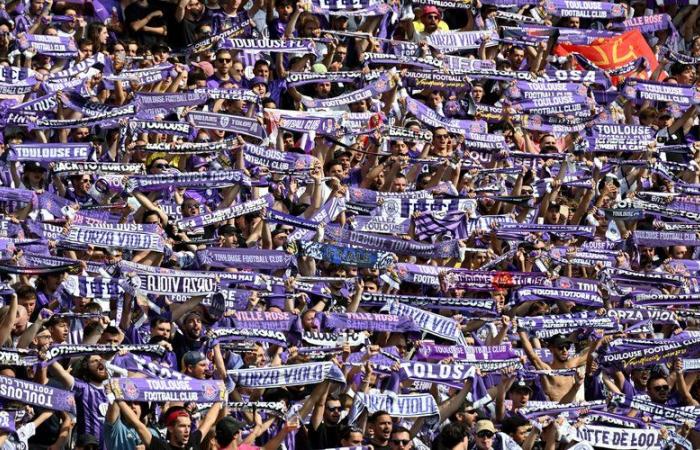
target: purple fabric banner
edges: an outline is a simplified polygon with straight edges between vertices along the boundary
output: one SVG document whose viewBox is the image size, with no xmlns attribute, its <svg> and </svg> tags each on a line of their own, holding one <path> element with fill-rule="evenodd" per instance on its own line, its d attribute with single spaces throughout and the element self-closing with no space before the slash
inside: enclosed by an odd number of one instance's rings
<svg viewBox="0 0 700 450">
<path fill-rule="evenodd" d="M 624 17 L 626 11 L 621 4 L 596 1 L 568 0 L 545 0 L 544 8 L 549 13 L 558 17 L 576 17 L 596 19 L 607 19 Z"/>
<path fill-rule="evenodd" d="M 336 97 L 325 99 L 316 99 L 309 97 L 302 97 L 302 103 L 309 108 L 332 108 L 342 106 L 376 96 L 392 89 L 391 79 L 389 74 L 383 74 L 380 78 L 365 87 L 353 92 L 347 93 Z"/>
<path fill-rule="evenodd" d="M 112 393 L 117 400 L 144 402 L 195 402 L 208 403 L 226 401 L 226 389 L 223 381 L 217 380 L 198 380 L 194 379 L 182 380 L 168 380 L 157 378 L 114 378 L 109 381 Z"/>
<path fill-rule="evenodd" d="M 12 401 L 15 401 L 36 407 L 59 411 L 67 412 L 74 415 L 76 414 L 76 404 L 74 396 L 71 392 L 46 385 L 39 384 L 15 378 L 0 376 L 0 398 Z"/>
<path fill-rule="evenodd" d="M 262 209 L 271 207 L 273 203 L 273 198 L 271 193 L 261 198 L 243 203 L 227 208 L 189 217 L 184 217 L 175 223 L 182 230 L 192 229 L 197 227 L 201 227 L 224 221 L 243 215 L 259 211 Z"/>
<path fill-rule="evenodd" d="M 397 332 L 403 333 L 419 331 L 420 330 L 409 317 L 399 316 L 391 314 L 351 313 L 324 313 L 322 324 L 323 328 L 327 328 L 333 330 L 365 330 L 374 331 Z"/>
<path fill-rule="evenodd" d="M 271 250 L 246 249 L 230 248 L 208 248 L 210 249 L 199 250 L 196 254 L 199 264 L 210 266 L 216 268 L 240 268 L 270 270 L 287 269 L 294 261 L 296 257 L 283 251 Z"/>
<path fill-rule="evenodd" d="M 266 148 L 249 144 L 245 144 L 242 151 L 245 162 L 254 167 L 257 166 L 266 167 L 272 171 L 293 172 L 301 170 L 310 170 L 317 159 L 312 156 L 286 152 L 281 152 L 270 148 Z"/>
<path fill-rule="evenodd" d="M 7 156 L 7 161 L 34 161 L 41 162 L 64 161 L 86 161 L 92 150 L 91 144 L 78 143 L 74 144 L 40 143 L 26 143 L 24 144 L 11 144 L 9 147 L 10 150 Z"/>
<path fill-rule="evenodd" d="M 187 116 L 192 126 L 202 129 L 212 129 L 224 131 L 260 139 L 266 138 L 266 131 L 256 118 L 251 118 L 226 114 L 214 113 L 198 111 L 190 111 Z"/>
</svg>

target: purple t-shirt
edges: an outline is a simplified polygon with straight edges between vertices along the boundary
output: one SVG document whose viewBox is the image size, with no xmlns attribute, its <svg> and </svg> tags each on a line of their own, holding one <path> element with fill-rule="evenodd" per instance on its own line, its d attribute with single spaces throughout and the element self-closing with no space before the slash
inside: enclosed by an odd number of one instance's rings
<svg viewBox="0 0 700 450">
<path fill-rule="evenodd" d="M 103 388 L 96 387 L 91 384 L 76 378 L 74 382 L 73 391 L 76 397 L 77 423 L 76 425 L 78 434 L 92 434 L 100 441 L 101 448 L 105 449 L 103 441 L 102 430 L 108 406 L 108 400 Z"/>
<path fill-rule="evenodd" d="M 279 39 L 283 37 L 287 26 L 287 22 L 283 22 L 278 18 L 276 18 L 268 22 L 268 27 L 270 39 Z"/>
</svg>

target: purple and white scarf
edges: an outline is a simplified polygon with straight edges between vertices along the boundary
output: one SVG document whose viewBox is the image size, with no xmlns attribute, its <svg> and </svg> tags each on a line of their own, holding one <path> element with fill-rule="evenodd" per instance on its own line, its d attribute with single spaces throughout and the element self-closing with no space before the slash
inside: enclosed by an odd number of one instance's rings
<svg viewBox="0 0 700 450">
<path fill-rule="evenodd" d="M 456 311 L 462 311 L 480 315 L 485 315 L 494 316 L 498 314 L 494 300 L 490 298 L 470 298 L 448 297 L 432 297 L 413 295 L 397 295 L 367 292 L 363 292 L 361 300 L 361 305 L 372 306 L 383 306 L 390 301 L 394 301 L 416 307 L 416 308 L 440 310 L 445 309 Z"/>
<path fill-rule="evenodd" d="M 394 301 L 389 301 L 382 310 L 394 315 L 410 317 L 417 326 L 423 331 L 448 340 L 463 344 L 464 338 L 458 323 L 451 318 L 446 317 Z"/>
<path fill-rule="evenodd" d="M 231 370 L 227 371 L 229 375 L 236 384 L 248 388 L 255 389 L 281 387 L 291 386 L 314 385 L 329 380 L 343 384 L 345 384 L 345 378 L 340 368 L 331 362 L 321 362 L 319 363 L 307 363 L 275 367 L 244 369 Z"/>
<path fill-rule="evenodd" d="M 282 40 L 260 39 L 250 39 L 233 38 L 224 40 L 220 44 L 220 48 L 243 50 L 251 52 L 299 53 L 314 53 L 315 45 L 314 41 L 307 39 L 288 39 Z"/>
<path fill-rule="evenodd" d="M 176 122 L 136 119 L 130 119 L 128 124 L 129 132 L 133 134 L 138 132 L 153 133 L 157 133 L 169 135 L 183 136 L 188 137 L 193 134 L 193 128 L 188 122 Z"/>
<path fill-rule="evenodd" d="M 200 264 L 216 268 L 241 268 L 271 270 L 285 269 L 291 266 L 295 260 L 294 256 L 282 251 L 274 250 L 244 249 L 234 248 L 211 248 L 200 250 L 196 253 L 197 259 Z"/>
<path fill-rule="evenodd" d="M 109 382 L 112 394 L 116 400 L 144 402 L 199 402 L 208 403 L 226 401 L 226 390 L 223 380 L 207 380 L 187 379 L 179 380 L 155 378 L 130 378 L 114 378 Z"/>
<path fill-rule="evenodd" d="M 74 38 L 63 36 L 57 36 L 41 35 L 25 33 L 20 33 L 17 37 L 17 42 L 20 50 L 24 51 L 31 47 L 36 50 L 39 54 L 59 58 L 72 58 L 78 55 L 78 51 Z"/>
<path fill-rule="evenodd" d="M 103 226 L 98 228 L 72 225 L 64 235 L 62 241 L 75 244 L 88 245 L 104 248 L 119 248 L 131 250 L 149 250 L 163 252 L 164 244 L 161 234 L 135 231 L 126 231 Z"/>
<path fill-rule="evenodd" d="M 484 38 L 489 37 L 490 39 L 486 46 L 489 47 L 498 45 L 498 33 L 495 31 L 467 31 L 465 32 L 436 32 L 428 35 L 427 40 L 429 45 L 444 53 L 454 53 L 459 51 L 479 48 Z"/>
<path fill-rule="evenodd" d="M 282 152 L 272 149 L 249 144 L 245 144 L 242 151 L 245 162 L 251 165 L 267 167 L 272 171 L 290 172 L 294 172 L 302 170 L 310 170 L 317 159 L 309 155 L 302 155 L 294 153 Z"/>
<path fill-rule="evenodd" d="M 215 113 L 199 111 L 192 111 L 187 114 L 187 118 L 193 127 L 204 129 L 212 129 L 224 131 L 260 139 L 266 138 L 266 131 L 256 118 L 251 118 L 226 114 Z"/>
<path fill-rule="evenodd" d="M 356 313 L 324 313 L 323 318 L 323 327 L 332 330 L 365 330 L 374 331 L 397 332 L 405 333 L 420 330 L 409 317 L 401 316 L 390 314 Z"/>
<path fill-rule="evenodd" d="M 308 97 L 302 97 L 302 103 L 309 108 L 333 108 L 346 105 L 379 95 L 392 89 L 390 75 L 385 72 L 380 78 L 361 89 L 335 97 L 327 99 L 316 99 Z"/>
<path fill-rule="evenodd" d="M 558 17 L 576 17 L 596 19 L 607 19 L 624 17 L 625 13 L 625 9 L 619 4 L 606 2 L 574 0 L 546 0 L 544 6 L 546 12 Z"/>
<path fill-rule="evenodd" d="M 227 208 L 189 217 L 184 217 L 176 222 L 176 226 L 183 230 L 187 230 L 199 227 L 210 225 L 218 222 L 222 222 L 236 217 L 259 211 L 264 208 L 270 208 L 273 203 L 273 196 L 269 194 L 264 197 L 246 202 Z"/>
<path fill-rule="evenodd" d="M 235 185 L 250 186 L 251 182 L 248 176 L 241 171 L 237 170 L 229 170 L 225 171 L 191 172 L 182 173 L 178 172 L 150 175 L 133 176 L 129 177 L 126 188 L 128 192 L 138 191 L 143 192 L 161 191 L 173 188 L 221 188 Z"/>
<path fill-rule="evenodd" d="M 431 394 L 404 394 L 402 395 L 389 391 L 381 393 L 375 390 L 368 393 L 360 392 L 356 393 L 351 411 L 348 415 L 349 423 L 353 424 L 366 409 L 367 415 L 379 411 L 387 411 L 392 417 L 413 418 L 426 418 L 430 421 L 436 419 L 439 414 L 438 406 L 435 400 Z"/>
<path fill-rule="evenodd" d="M 73 144 L 37 143 L 28 143 L 24 144 L 10 144 L 7 159 L 9 161 L 34 161 L 43 162 L 66 161 L 86 161 L 92 150 L 91 144 L 77 143 Z"/>
<path fill-rule="evenodd" d="M 677 104 L 683 107 L 700 104 L 700 89 L 696 88 L 698 87 L 648 81 L 636 80 L 628 80 L 621 89 L 621 92 L 624 97 L 640 103 L 644 101 L 652 101 L 669 102 Z"/>
<path fill-rule="evenodd" d="M 593 292 L 567 289 L 562 289 L 547 287 L 523 287 L 516 290 L 515 302 L 518 303 L 533 301 L 540 301 L 544 300 L 555 301 L 573 302 L 580 305 L 591 307 L 603 307 L 603 298 L 598 294 Z"/>
<path fill-rule="evenodd" d="M 36 407 L 59 411 L 67 412 L 74 415 L 76 414 L 76 404 L 74 396 L 71 392 L 46 385 L 34 383 L 17 378 L 13 378 L 0 376 L 0 398 L 12 401 L 15 401 Z"/>
</svg>

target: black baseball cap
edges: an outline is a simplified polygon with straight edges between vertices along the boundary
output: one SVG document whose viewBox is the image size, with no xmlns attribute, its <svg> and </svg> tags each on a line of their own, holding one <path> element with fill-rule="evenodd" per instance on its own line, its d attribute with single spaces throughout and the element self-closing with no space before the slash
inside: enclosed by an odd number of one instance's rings
<svg viewBox="0 0 700 450">
<path fill-rule="evenodd" d="M 216 424 L 215 431 L 215 437 L 217 442 L 222 448 L 230 445 L 236 434 L 245 428 L 245 424 L 231 417 L 228 416 L 223 418 Z"/>
</svg>

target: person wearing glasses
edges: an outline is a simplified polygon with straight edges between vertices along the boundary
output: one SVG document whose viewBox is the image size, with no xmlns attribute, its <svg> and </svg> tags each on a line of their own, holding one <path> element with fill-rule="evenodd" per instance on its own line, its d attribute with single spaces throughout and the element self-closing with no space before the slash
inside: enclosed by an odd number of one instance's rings
<svg viewBox="0 0 700 450">
<path fill-rule="evenodd" d="M 390 448 L 393 450 L 409 450 L 413 448 L 413 443 L 410 435 L 410 431 L 404 427 L 395 427 L 392 431 L 390 438 Z"/>
<path fill-rule="evenodd" d="M 650 377 L 647 383 L 647 392 L 651 401 L 656 404 L 665 405 L 669 402 L 671 387 L 667 378 L 663 373 L 657 373 Z"/>
<path fill-rule="evenodd" d="M 207 78 L 207 88 L 217 88 L 225 82 L 232 81 L 231 72 L 233 61 L 232 53 L 226 49 L 220 49 L 216 52 L 214 61 L 215 73 L 211 76 Z"/>
<path fill-rule="evenodd" d="M 531 362 L 538 370 L 565 369 L 574 369 L 585 365 L 589 352 L 600 344 L 600 339 L 577 354 L 572 356 L 570 352 L 573 342 L 565 335 L 559 333 L 549 340 L 548 346 L 553 358 L 551 363 L 545 363 L 534 350 L 527 332 L 520 330 L 519 335 L 526 355 Z M 543 375 L 541 379 L 544 392 L 550 401 L 565 402 L 572 402 L 578 395 L 583 380 L 573 375 Z"/>
<path fill-rule="evenodd" d="M 78 204 L 81 206 L 93 206 L 98 203 L 88 194 L 92 184 L 91 178 L 89 174 L 82 174 L 80 175 L 74 175 L 70 177 L 70 183 L 73 190 L 65 190 L 65 198 Z"/>
<path fill-rule="evenodd" d="M 493 449 L 494 443 L 494 435 L 496 434 L 496 430 L 492 421 L 487 419 L 482 419 L 477 422 L 476 426 L 474 443 L 470 446 L 469 450 L 489 450 Z"/>
<path fill-rule="evenodd" d="M 311 421 L 311 426 L 308 431 L 310 442 L 313 448 L 327 448 L 340 446 L 341 430 L 341 413 L 343 409 L 340 401 L 337 396 L 332 394 L 327 397 L 324 402 L 320 402 L 315 405 Z"/>
</svg>

